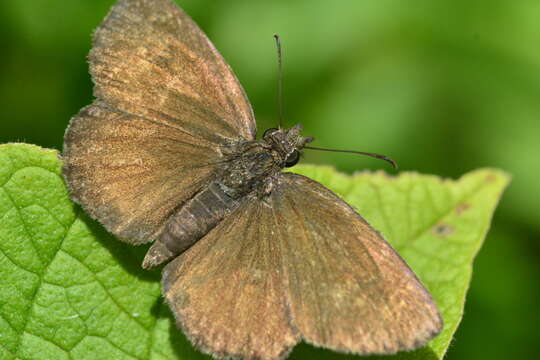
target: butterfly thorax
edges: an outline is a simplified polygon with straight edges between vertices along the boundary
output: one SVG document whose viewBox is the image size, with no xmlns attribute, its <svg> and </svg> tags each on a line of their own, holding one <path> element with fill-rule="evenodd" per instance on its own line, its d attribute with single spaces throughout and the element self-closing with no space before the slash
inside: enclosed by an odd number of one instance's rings
<svg viewBox="0 0 540 360">
<path fill-rule="evenodd" d="M 164 262 L 178 255 L 190 247 L 209 232 L 231 213 L 246 199 L 251 196 L 263 198 L 271 193 L 279 174 L 284 167 L 293 166 L 298 161 L 300 149 L 308 142 L 312 141 L 311 137 L 300 137 L 301 126 L 298 125 L 288 130 L 272 129 L 266 131 L 262 140 L 245 141 L 224 145 L 222 152 L 224 157 L 223 166 L 217 171 L 213 180 L 179 208 L 171 216 L 162 233 L 149 250 L 143 263 L 143 267 L 148 268 Z"/>
<path fill-rule="evenodd" d="M 218 176 L 218 181 L 225 193 L 236 199 L 245 196 L 250 193 L 255 192 L 260 197 L 268 195 L 271 190 L 275 175 L 279 174 L 283 168 L 292 166 L 298 162 L 300 149 L 308 142 L 312 141 L 311 137 L 300 137 L 301 126 L 297 125 L 288 130 L 276 129 L 270 129 L 265 132 L 261 141 L 249 141 L 234 145 L 228 149 L 227 161 Z"/>
</svg>

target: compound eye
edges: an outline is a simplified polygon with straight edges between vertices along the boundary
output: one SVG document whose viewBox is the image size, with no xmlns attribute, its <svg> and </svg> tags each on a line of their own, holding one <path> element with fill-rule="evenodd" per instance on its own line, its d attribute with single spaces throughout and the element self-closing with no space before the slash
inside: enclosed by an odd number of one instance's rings
<svg viewBox="0 0 540 360">
<path fill-rule="evenodd" d="M 269 135 L 275 131 L 279 130 L 276 128 L 270 128 L 266 130 L 263 134 L 263 138 L 265 138 Z"/>
<path fill-rule="evenodd" d="M 298 150 L 294 150 L 287 158 L 285 161 L 285 167 L 291 167 L 297 164 L 300 158 L 300 154 Z"/>
</svg>

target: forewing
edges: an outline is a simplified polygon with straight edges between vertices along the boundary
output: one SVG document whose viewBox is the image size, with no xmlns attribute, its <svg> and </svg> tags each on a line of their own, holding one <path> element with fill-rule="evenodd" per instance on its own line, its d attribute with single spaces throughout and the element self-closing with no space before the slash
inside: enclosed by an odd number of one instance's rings
<svg viewBox="0 0 540 360">
<path fill-rule="evenodd" d="M 424 344 L 440 331 L 443 322 L 431 297 L 414 274 L 400 257 L 379 234 L 369 226 L 365 220 L 335 194 L 318 183 L 300 175 L 288 174 L 280 177 L 280 183 L 272 193 L 270 203 L 274 211 L 275 232 L 281 246 L 290 312 L 292 322 L 306 342 L 340 351 L 363 354 L 376 353 L 389 353 L 416 348 Z"/>
<path fill-rule="evenodd" d="M 165 267 L 163 275 L 163 290 L 166 300 L 173 312 L 179 325 L 198 348 L 219 358 L 235 358 L 268 360 L 284 358 L 300 338 L 288 320 L 283 278 L 282 249 L 276 239 L 276 231 L 271 209 L 255 198 L 251 198 L 197 243 Z"/>
<path fill-rule="evenodd" d="M 96 101 L 73 118 L 66 133 L 64 148 L 65 173 L 72 197 L 112 232 L 127 242 L 137 243 L 152 241 L 162 230 L 169 215 L 185 201 L 193 196 L 211 177 L 217 163 L 222 161 L 220 146 L 232 142 L 254 139 L 255 124 L 249 103 L 233 73 L 207 38 L 192 20 L 170 0 L 119 0 L 95 33 L 94 45 L 89 57 Z"/>
<path fill-rule="evenodd" d="M 160 233 L 168 217 L 176 208 L 200 189 L 208 180 L 215 168 L 218 155 L 216 147 L 211 144 L 202 142 L 164 122 L 155 121 L 113 110 L 103 103 L 97 102 L 80 111 L 72 120 L 66 132 L 63 152 L 64 172 L 72 199 L 81 204 L 88 213 L 105 225 L 107 229 L 127 242 L 138 243 L 150 241 Z"/>
<path fill-rule="evenodd" d="M 213 142 L 218 142 L 224 138 L 233 139 L 254 139 L 256 127 L 251 107 L 238 81 L 227 64 L 198 26 L 172 0 L 119 0 L 94 35 L 94 44 L 89 57 L 91 74 L 95 84 L 94 95 L 116 109 L 162 123 L 166 123 L 194 136 Z"/>
</svg>

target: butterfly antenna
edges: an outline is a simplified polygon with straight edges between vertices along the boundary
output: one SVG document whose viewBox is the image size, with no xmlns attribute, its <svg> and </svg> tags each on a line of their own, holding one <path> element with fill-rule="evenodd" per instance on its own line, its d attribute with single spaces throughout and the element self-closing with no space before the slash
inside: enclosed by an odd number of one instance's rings
<svg viewBox="0 0 540 360">
<path fill-rule="evenodd" d="M 345 150 L 341 150 L 322 148 L 307 146 L 302 147 L 305 149 L 317 150 L 322 151 L 333 152 L 350 153 L 362 155 L 371 157 L 379 159 L 386 161 L 392 165 L 395 170 L 399 169 L 398 168 L 396 161 L 386 156 L 374 153 L 370 153 L 357 151 Z"/>
<path fill-rule="evenodd" d="M 282 65 L 282 52 L 281 43 L 279 35 L 275 34 L 273 36 L 275 40 L 277 49 L 278 65 L 278 87 L 277 91 L 279 118 L 279 128 L 282 129 L 283 117 L 283 113 L 282 90 L 282 80 L 283 76 Z"/>
</svg>

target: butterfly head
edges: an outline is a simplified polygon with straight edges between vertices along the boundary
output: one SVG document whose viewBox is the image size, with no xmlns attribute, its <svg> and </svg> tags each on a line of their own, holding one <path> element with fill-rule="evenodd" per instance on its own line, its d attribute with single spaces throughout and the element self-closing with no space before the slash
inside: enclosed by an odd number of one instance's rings
<svg viewBox="0 0 540 360">
<path fill-rule="evenodd" d="M 283 129 L 271 128 L 265 131 L 263 135 L 263 139 L 279 156 L 284 167 L 290 167 L 295 165 L 298 161 L 300 157 L 300 150 L 309 142 L 313 141 L 313 137 L 305 137 L 301 136 L 302 126 L 298 124 L 287 130 Z"/>
</svg>

